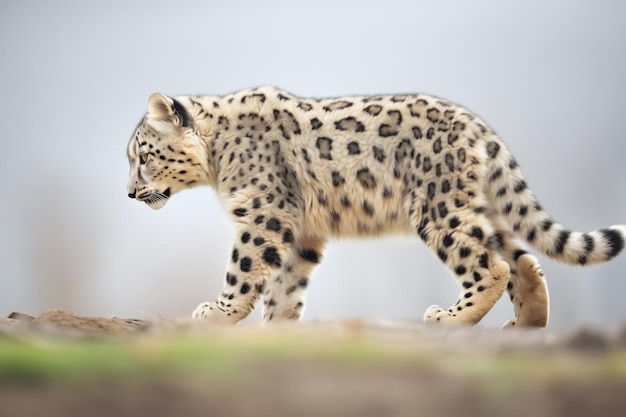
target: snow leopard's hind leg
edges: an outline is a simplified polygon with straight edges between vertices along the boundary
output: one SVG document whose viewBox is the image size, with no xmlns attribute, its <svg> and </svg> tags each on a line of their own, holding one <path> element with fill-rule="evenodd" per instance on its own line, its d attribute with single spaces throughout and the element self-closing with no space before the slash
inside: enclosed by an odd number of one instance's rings
<svg viewBox="0 0 626 417">
<path fill-rule="evenodd" d="M 543 273 L 536 258 L 528 253 L 516 237 L 504 228 L 499 228 L 497 234 L 500 246 L 500 250 L 504 258 L 511 266 L 511 275 L 507 288 L 514 309 L 515 319 L 506 322 L 502 328 L 521 327 L 545 327 L 548 321 L 549 313 L 549 298 L 547 286 Z"/>
<path fill-rule="evenodd" d="M 448 204 L 444 201 L 436 203 L 429 201 L 411 209 L 410 219 L 412 225 L 423 240 L 453 272 L 461 286 L 461 293 L 459 299 L 455 305 L 447 309 L 434 305 L 427 310 L 424 316 L 425 322 L 444 323 L 477 324 L 502 295 L 509 280 L 509 265 L 497 250 L 492 248 L 494 228 L 491 222 L 484 213 L 465 204 Z"/>
<path fill-rule="evenodd" d="M 549 298 L 547 286 L 542 272 L 536 258 L 528 253 L 523 253 L 516 261 L 517 272 L 516 276 L 512 276 L 507 287 L 508 292 L 514 307 L 515 319 L 508 321 L 504 324 L 503 328 L 509 328 L 514 326 L 521 327 L 544 327 L 548 324 L 549 310 Z"/>
</svg>

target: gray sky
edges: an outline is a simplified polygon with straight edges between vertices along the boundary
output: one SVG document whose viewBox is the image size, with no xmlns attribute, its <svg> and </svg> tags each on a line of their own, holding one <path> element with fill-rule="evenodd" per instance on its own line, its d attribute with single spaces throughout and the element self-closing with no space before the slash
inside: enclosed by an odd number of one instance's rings
<svg viewBox="0 0 626 417">
<path fill-rule="evenodd" d="M 101 1 L 3 1 L 0 5 L 0 125 L 2 129 L 0 232 L 0 315 L 16 310 L 36 314 L 48 307 L 66 308 L 85 315 L 152 317 L 188 316 L 198 303 L 214 299 L 222 285 L 232 230 L 211 189 L 198 189 L 178 195 L 158 213 L 126 198 L 127 163 L 124 148 L 152 93 L 183 94 L 221 94 L 260 84 L 273 84 L 302 96 L 338 96 L 348 94 L 425 92 L 466 105 L 488 122 L 511 148 L 543 206 L 568 228 L 585 230 L 626 222 L 626 171 L 621 162 L 626 149 L 623 131 L 626 91 L 626 53 L 625 2 L 617 1 L 332 1 L 301 2 L 285 1 Z M 455 303 L 458 291 L 456 281 L 418 239 L 392 237 L 375 241 L 341 240 L 330 245 L 308 292 L 305 319 L 336 317 L 421 318 L 428 305 Z M 565 328 L 581 324 L 599 324 L 610 328 L 625 322 L 626 256 L 607 264 L 587 269 L 568 267 L 539 256 L 548 279 L 552 304 L 551 327 Z M 482 323 L 498 327 L 514 314 L 504 298 Z"/>
</svg>

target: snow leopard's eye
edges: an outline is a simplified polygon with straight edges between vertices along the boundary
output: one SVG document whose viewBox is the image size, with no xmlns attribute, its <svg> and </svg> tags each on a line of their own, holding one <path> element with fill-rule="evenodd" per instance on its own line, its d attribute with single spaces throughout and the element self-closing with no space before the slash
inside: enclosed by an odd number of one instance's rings
<svg viewBox="0 0 626 417">
<path fill-rule="evenodd" d="M 149 158 L 149 154 L 140 154 L 139 157 L 141 166 L 147 163 Z"/>
</svg>

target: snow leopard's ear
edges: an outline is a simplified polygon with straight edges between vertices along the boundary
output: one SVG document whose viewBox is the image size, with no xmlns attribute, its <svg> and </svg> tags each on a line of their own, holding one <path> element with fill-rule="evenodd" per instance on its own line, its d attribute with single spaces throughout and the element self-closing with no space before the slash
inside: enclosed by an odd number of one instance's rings
<svg viewBox="0 0 626 417">
<path fill-rule="evenodd" d="M 150 96 L 148 103 L 148 118 L 155 121 L 168 121 L 178 127 L 192 127 L 192 123 L 189 114 L 181 103 L 175 99 L 159 93 L 155 93 Z"/>
<path fill-rule="evenodd" d="M 155 93 L 150 96 L 148 103 L 148 116 L 152 119 L 157 121 L 161 121 L 168 120 L 172 121 L 175 116 L 175 110 L 173 104 L 174 100 L 167 96 L 159 93 Z"/>
</svg>

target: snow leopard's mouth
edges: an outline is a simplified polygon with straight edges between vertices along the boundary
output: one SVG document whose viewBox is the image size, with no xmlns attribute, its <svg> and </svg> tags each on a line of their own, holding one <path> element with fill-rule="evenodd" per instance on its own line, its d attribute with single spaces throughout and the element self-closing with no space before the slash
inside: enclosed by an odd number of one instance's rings
<svg viewBox="0 0 626 417">
<path fill-rule="evenodd" d="M 170 188 L 168 188 L 162 192 L 154 191 L 142 196 L 138 196 L 137 200 L 145 202 L 150 208 L 157 210 L 163 208 L 167 202 L 171 194 Z"/>
</svg>

